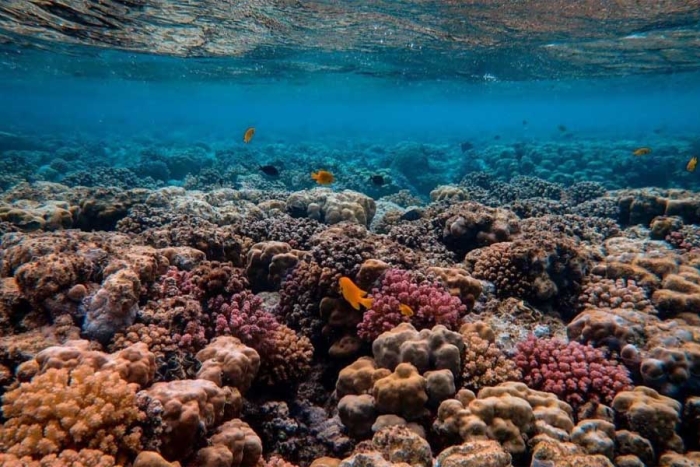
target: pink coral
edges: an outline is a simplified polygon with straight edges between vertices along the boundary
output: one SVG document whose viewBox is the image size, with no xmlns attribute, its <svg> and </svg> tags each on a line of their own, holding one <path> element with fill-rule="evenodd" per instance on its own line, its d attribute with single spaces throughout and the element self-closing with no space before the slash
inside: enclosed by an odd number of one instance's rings
<svg viewBox="0 0 700 467">
<path fill-rule="evenodd" d="M 212 311 L 215 335 L 232 335 L 240 339 L 244 343 L 253 347 L 262 354 L 267 355 L 274 351 L 274 342 L 271 338 L 272 333 L 278 329 L 280 324 L 272 314 L 264 310 L 262 300 L 248 291 L 243 291 L 232 296 L 229 302 L 224 302 L 221 297 L 210 299 L 208 308 Z"/>
<path fill-rule="evenodd" d="M 371 295 L 374 301 L 372 308 L 364 314 L 362 322 L 358 326 L 358 334 L 362 339 L 373 340 L 382 333 L 390 330 L 402 322 L 410 322 L 418 329 L 431 328 L 436 325 L 441 324 L 452 330 L 458 328 L 460 319 L 467 309 L 460 299 L 451 295 L 443 285 L 411 272 L 392 268 L 385 273 L 380 287 L 374 289 Z M 413 316 L 403 316 L 399 309 L 401 304 L 408 305 L 414 312 Z"/>
<path fill-rule="evenodd" d="M 604 352 L 591 346 L 573 342 L 567 343 L 557 339 L 538 339 L 531 334 L 528 339 L 518 344 L 518 352 L 515 357 L 515 361 L 523 373 L 523 380 L 530 388 L 554 393 L 576 408 L 589 400 L 593 400 L 608 404 L 612 401 L 616 394 L 622 391 L 631 389 L 631 381 L 627 370 L 616 361 L 607 358 Z"/>
</svg>

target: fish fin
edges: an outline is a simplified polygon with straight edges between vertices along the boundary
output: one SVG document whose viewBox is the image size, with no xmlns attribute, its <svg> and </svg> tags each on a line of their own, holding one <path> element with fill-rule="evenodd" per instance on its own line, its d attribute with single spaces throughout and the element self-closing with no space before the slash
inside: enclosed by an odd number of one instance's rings
<svg viewBox="0 0 700 467">
<path fill-rule="evenodd" d="M 374 299 L 370 298 L 361 298 L 357 301 L 363 306 L 367 309 L 371 309 L 373 305 Z"/>
</svg>

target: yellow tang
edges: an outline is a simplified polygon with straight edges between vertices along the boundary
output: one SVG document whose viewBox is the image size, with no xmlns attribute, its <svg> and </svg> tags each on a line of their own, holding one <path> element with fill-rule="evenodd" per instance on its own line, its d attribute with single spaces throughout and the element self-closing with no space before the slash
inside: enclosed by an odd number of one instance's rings
<svg viewBox="0 0 700 467">
<path fill-rule="evenodd" d="M 252 139 L 256 131 L 254 127 L 249 127 L 245 132 L 243 138 L 243 142 L 245 143 L 249 143 Z"/>
</svg>

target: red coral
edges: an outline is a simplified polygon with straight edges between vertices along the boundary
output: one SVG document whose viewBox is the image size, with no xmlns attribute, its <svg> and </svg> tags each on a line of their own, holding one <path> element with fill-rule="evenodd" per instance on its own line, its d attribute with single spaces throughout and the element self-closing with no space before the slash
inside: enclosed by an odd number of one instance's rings
<svg viewBox="0 0 700 467">
<path fill-rule="evenodd" d="M 563 399 L 575 408 L 590 400 L 610 404 L 617 393 L 632 388 L 631 381 L 627 370 L 616 361 L 608 358 L 604 352 L 591 346 L 573 342 L 567 343 L 557 339 L 538 339 L 531 334 L 528 339 L 518 344 L 518 352 L 515 356 L 515 361 L 523 373 L 523 380 L 530 388 L 553 393 Z"/>
<path fill-rule="evenodd" d="M 431 328 L 437 324 L 441 324 L 452 330 L 458 329 L 460 318 L 468 310 L 458 297 L 452 296 L 441 283 L 435 282 L 417 274 L 397 269 L 391 269 L 385 273 L 380 287 L 373 290 L 372 295 L 374 302 L 372 308 L 364 313 L 363 320 L 358 326 L 358 336 L 367 340 L 373 340 L 382 333 L 390 330 L 402 322 L 409 322 L 417 329 Z M 401 304 L 408 305 L 414 312 L 412 317 L 402 315 L 399 308 Z"/>
</svg>

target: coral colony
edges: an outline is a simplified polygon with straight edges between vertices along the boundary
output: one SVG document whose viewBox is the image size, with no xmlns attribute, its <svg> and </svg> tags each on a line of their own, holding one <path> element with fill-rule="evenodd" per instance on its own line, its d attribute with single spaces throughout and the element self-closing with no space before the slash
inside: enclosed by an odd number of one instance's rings
<svg viewBox="0 0 700 467">
<path fill-rule="evenodd" d="M 291 163 L 272 180 L 255 168 L 246 174 L 221 171 L 216 158 L 204 163 L 198 148 L 166 156 L 149 153 L 126 168 L 89 171 L 87 149 L 63 148 L 52 161 L 26 150 L 27 171 L 3 172 L 0 211 L 0 393 L 2 397 L 0 464 L 5 467 L 83 466 L 88 467 L 326 467 L 689 466 L 700 460 L 700 195 L 679 189 L 622 188 L 643 185 L 653 174 L 642 165 L 635 173 L 606 172 L 593 155 L 569 172 L 562 151 L 548 145 L 520 156 L 519 163 L 525 170 L 536 156 L 530 175 L 509 179 L 497 169 L 510 163 L 510 150 L 500 149 L 491 172 L 471 172 L 457 184 L 436 186 L 431 174 L 407 168 L 412 146 L 396 148 L 396 166 L 376 185 L 360 166 L 334 169 L 335 186 L 315 186 L 304 169 Z M 180 186 L 163 186 L 171 179 L 181 179 Z M 40 180 L 28 180 L 31 171 L 41 174 Z"/>
</svg>

